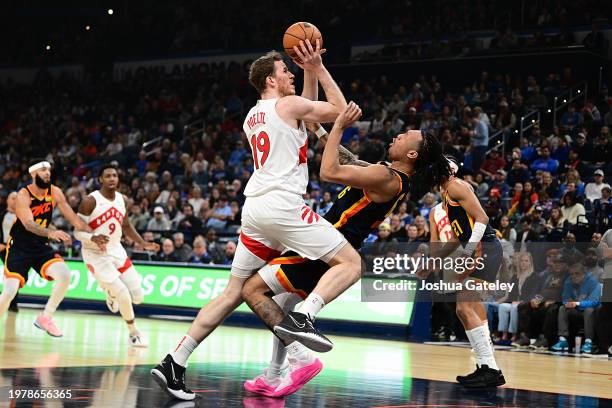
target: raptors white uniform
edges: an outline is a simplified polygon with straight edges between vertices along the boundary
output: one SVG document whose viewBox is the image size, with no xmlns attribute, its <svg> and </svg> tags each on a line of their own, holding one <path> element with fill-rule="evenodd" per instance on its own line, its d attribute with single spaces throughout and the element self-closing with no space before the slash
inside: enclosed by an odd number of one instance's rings
<svg viewBox="0 0 612 408">
<path fill-rule="evenodd" d="M 109 241 L 106 246 L 106 252 L 101 251 L 96 244 L 89 242 L 83 242 L 82 257 L 89 270 L 101 284 L 109 284 L 118 278 L 130 281 L 139 280 L 140 276 L 136 272 L 121 243 L 123 218 L 127 215 L 123 194 L 115 193 L 115 199 L 111 201 L 106 198 L 97 190 L 89 195 L 95 199 L 96 205 L 91 215 L 87 216 L 81 216 L 92 229 L 94 235 L 105 235 L 109 237 Z"/>
<path fill-rule="evenodd" d="M 253 271 L 261 267 L 285 250 L 290 249 L 307 258 L 329 260 L 339 251 L 346 242 L 345 238 L 327 221 L 322 217 L 310 217 L 310 212 L 303 199 L 309 179 L 307 163 L 308 138 L 304 125 L 301 121 L 298 129 L 294 128 L 280 118 L 276 110 L 277 99 L 260 100 L 248 113 L 243 126 L 252 151 L 254 171 L 245 188 L 246 199 L 242 213 L 242 226 L 240 239 L 233 265 L 240 269 Z M 239 273 L 234 270 L 234 274 L 244 278 L 245 272 Z"/>
</svg>

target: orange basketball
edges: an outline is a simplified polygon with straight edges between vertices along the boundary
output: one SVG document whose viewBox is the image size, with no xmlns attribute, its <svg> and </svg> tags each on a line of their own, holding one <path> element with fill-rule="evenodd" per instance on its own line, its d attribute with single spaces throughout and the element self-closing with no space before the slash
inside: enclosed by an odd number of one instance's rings
<svg viewBox="0 0 612 408">
<path fill-rule="evenodd" d="M 298 22 L 291 25 L 285 32 L 283 38 L 283 46 L 285 51 L 291 59 L 298 59 L 298 58 L 293 49 L 293 45 L 299 47 L 299 41 L 309 39 L 313 46 L 313 48 L 316 46 L 315 41 L 319 39 L 321 48 L 323 48 L 323 41 L 321 33 L 315 25 L 307 22 Z"/>
</svg>

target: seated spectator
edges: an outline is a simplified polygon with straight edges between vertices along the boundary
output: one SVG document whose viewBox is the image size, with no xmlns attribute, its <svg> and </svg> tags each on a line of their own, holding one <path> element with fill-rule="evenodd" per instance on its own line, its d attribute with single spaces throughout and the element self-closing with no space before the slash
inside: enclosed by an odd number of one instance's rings
<svg viewBox="0 0 612 408">
<path fill-rule="evenodd" d="M 191 196 L 188 200 L 189 204 L 191 204 L 193 211 L 193 213 L 198 214 L 200 213 L 200 210 L 203 204 L 206 200 L 202 197 L 202 191 L 200 187 L 196 186 L 194 187 L 193 187 L 191 192 Z"/>
<path fill-rule="evenodd" d="M 223 264 L 227 265 L 231 265 L 233 261 L 235 254 L 237 246 L 235 242 L 233 241 L 228 241 L 225 246 L 225 258 Z"/>
<path fill-rule="evenodd" d="M 428 193 L 423 196 L 423 197 L 420 208 L 419 207 L 419 212 L 422 217 L 427 218 L 429 217 L 429 214 L 432 209 L 437 203 L 435 195 L 432 193 Z"/>
<path fill-rule="evenodd" d="M 217 233 L 215 229 L 211 228 L 207 230 L 206 239 L 208 251 L 212 259 L 213 263 L 218 264 L 223 264 L 225 258 L 224 251 L 221 244 L 218 242 Z"/>
<path fill-rule="evenodd" d="M 593 207 L 593 213 L 596 225 L 596 226 L 600 231 L 604 231 L 612 225 L 612 189 L 609 187 L 605 187 L 601 189 L 602 197 L 599 199 L 595 200 Z"/>
<path fill-rule="evenodd" d="M 515 254 L 513 268 L 515 271 L 510 282 L 515 284 L 512 289 L 500 304 L 498 312 L 499 319 L 498 332 L 502 335 L 498 344 L 507 345 L 525 346 L 529 345 L 529 340 L 524 332 L 520 338 L 518 337 L 518 305 L 529 302 L 535 296 L 539 289 L 539 278 L 534 272 L 533 258 L 529 252 L 520 252 Z"/>
<path fill-rule="evenodd" d="M 539 241 L 546 235 L 546 220 L 542 217 L 543 211 L 543 207 L 540 205 L 535 205 L 531 214 L 531 230 L 535 233 Z"/>
<path fill-rule="evenodd" d="M 585 273 L 589 275 L 594 277 L 598 282 L 603 283 L 603 269 L 598 263 L 598 256 L 596 248 L 587 248 L 585 252 L 584 258 L 582 262 L 585 268 Z"/>
<path fill-rule="evenodd" d="M 586 212 L 583 205 L 577 202 L 575 193 L 571 192 L 566 192 L 562 199 L 563 206 L 561 207 L 562 219 L 563 222 L 567 222 L 572 225 L 575 225 L 579 221 L 585 222 L 585 217 Z"/>
<path fill-rule="evenodd" d="M 558 303 L 561 299 L 563 284 L 567 276 L 567 261 L 562 255 L 558 254 L 553 259 L 550 273 L 544 275 L 539 277 L 544 280 L 538 293 L 535 294 L 530 302 L 519 306 L 519 324 L 522 330 L 530 338 L 538 338 L 530 347 L 539 350 L 547 350 L 550 344 L 553 344 L 556 334 L 558 311 L 559 308 Z"/>
<path fill-rule="evenodd" d="M 511 225 L 508 216 L 504 216 L 501 217 L 499 230 L 501 235 L 501 242 L 506 241 L 512 244 L 516 242 L 517 237 L 517 233 L 515 229 Z"/>
<path fill-rule="evenodd" d="M 575 193 L 577 197 L 583 196 L 585 191 L 585 187 L 584 183 L 580 179 L 580 175 L 577 170 L 573 169 L 569 169 L 567 173 L 565 183 L 562 183 L 559 188 L 559 193 L 562 197 L 566 192 L 571 192 Z"/>
<path fill-rule="evenodd" d="M 540 195 L 544 191 L 549 197 L 554 198 L 559 198 L 559 184 L 557 180 L 552 177 L 551 173 L 547 172 L 542 172 L 542 177 L 540 185 L 540 192 L 537 194 Z"/>
<path fill-rule="evenodd" d="M 333 205 L 332 197 L 331 196 L 330 192 L 326 191 L 323 194 L 322 200 L 319 205 L 319 206 L 316 211 L 316 213 L 322 216 L 324 216 L 329 210 Z"/>
<path fill-rule="evenodd" d="M 138 232 L 147 229 L 148 225 L 149 218 L 146 214 L 142 213 L 141 207 L 137 204 L 133 204 L 130 208 L 130 214 L 128 217 L 130 222 Z"/>
<path fill-rule="evenodd" d="M 378 228 L 378 231 L 373 251 L 378 254 L 387 254 L 390 252 L 395 252 L 398 240 L 391 236 L 391 226 L 387 223 L 381 223 Z"/>
<path fill-rule="evenodd" d="M 503 170 L 506 165 L 505 159 L 501 156 L 497 150 L 492 150 L 487 158 L 481 166 L 480 170 L 485 176 L 489 178 L 493 178 L 495 174 L 498 170 Z"/>
<path fill-rule="evenodd" d="M 559 308 L 558 323 L 558 341 L 552 348 L 553 352 L 568 351 L 569 345 L 567 338 L 569 337 L 569 322 L 571 318 L 584 320 L 584 333 L 585 339 L 581 348 L 581 353 L 590 354 L 592 351 L 592 341 L 594 338 L 595 327 L 594 316 L 594 309 L 600 305 L 601 286 L 594 277 L 586 274 L 582 264 L 574 264 L 569 268 L 570 277 L 565 280 L 563 288 L 562 301 L 563 305 Z"/>
<path fill-rule="evenodd" d="M 594 181 L 587 184 L 585 190 L 586 198 L 592 202 L 602 197 L 602 189 L 606 187 L 610 188 L 610 185 L 604 182 L 604 173 L 600 168 L 594 172 Z"/>
<path fill-rule="evenodd" d="M 512 186 L 518 183 L 523 183 L 530 179 L 530 174 L 528 169 L 526 165 L 522 163 L 520 158 L 513 158 L 512 162 L 512 166 L 509 172 L 506 180 L 508 185 Z"/>
<path fill-rule="evenodd" d="M 184 241 L 184 234 L 180 232 L 176 232 L 178 233 L 173 234 L 175 250 L 175 254 L 180 262 L 186 262 L 189 258 L 193 249 Z"/>
<path fill-rule="evenodd" d="M 221 195 L 218 200 L 213 207 L 211 216 L 207 222 L 206 226 L 209 228 L 214 228 L 220 231 L 224 230 L 227 224 L 227 219 L 232 215 L 232 211 L 230 206 L 226 195 Z"/>
<path fill-rule="evenodd" d="M 518 234 L 516 243 L 517 251 L 521 252 L 525 252 L 529 251 L 530 247 L 527 243 L 537 242 L 539 239 L 536 233 L 532 229 L 532 225 L 530 216 L 523 216 L 520 220 L 521 230 Z"/>
<path fill-rule="evenodd" d="M 426 220 L 422 215 L 415 216 L 414 224 L 417 228 L 417 241 L 424 242 L 429 242 L 430 236 L 429 228 L 429 224 Z"/>
<path fill-rule="evenodd" d="M 181 220 L 178 224 L 178 230 L 180 231 L 189 233 L 191 237 L 192 236 L 198 233 L 202 230 L 202 221 L 197 217 L 193 213 L 193 208 L 191 204 L 185 203 L 182 207 L 182 212 L 183 216 Z"/>
<path fill-rule="evenodd" d="M 609 131 L 607 127 L 604 127 L 601 134 L 597 137 L 595 145 L 593 147 L 593 161 L 596 166 L 602 167 L 609 163 L 611 159 L 612 155 L 612 144 L 611 139 L 609 136 Z"/>
<path fill-rule="evenodd" d="M 501 194 L 498 188 L 496 187 L 491 189 L 489 193 L 489 197 L 488 201 L 483 204 L 483 208 L 489 218 L 490 224 L 495 228 L 499 227 L 499 222 L 504 213 L 504 206 L 501 200 Z"/>
<path fill-rule="evenodd" d="M 495 188 L 499 190 L 501 198 L 508 198 L 510 190 L 510 186 L 506 182 L 506 178 L 507 174 L 505 170 L 499 168 L 495 173 L 493 180 L 490 184 L 490 188 L 491 190 Z"/>
<path fill-rule="evenodd" d="M 167 231 L 171 229 L 170 223 L 167 219 L 164 214 L 164 209 L 159 206 L 155 207 L 153 213 L 154 217 L 148 222 L 147 226 L 147 230 L 156 232 Z M 161 236 L 161 234 L 156 234 L 157 237 Z"/>
<path fill-rule="evenodd" d="M 550 150 L 548 146 L 543 146 L 540 151 L 540 155 L 538 159 L 534 160 L 531 166 L 532 171 L 542 170 L 543 171 L 547 171 L 552 174 L 556 174 L 559 167 L 559 163 L 557 160 L 550 158 Z"/>
<path fill-rule="evenodd" d="M 179 260 L 175 253 L 174 242 L 170 239 L 163 240 L 160 253 L 154 257 L 154 260 L 162 262 L 179 262 Z"/>
<path fill-rule="evenodd" d="M 564 130 L 570 131 L 581 124 L 582 120 L 581 113 L 577 112 L 574 104 L 570 104 L 567 111 L 562 115 L 561 122 L 562 126 Z"/>
<path fill-rule="evenodd" d="M 412 223 L 414 218 L 413 217 L 408 211 L 408 206 L 407 202 L 403 201 L 399 206 L 398 213 L 402 226 L 403 227 Z"/>
<path fill-rule="evenodd" d="M 571 264 L 578 263 L 582 261 L 584 256 L 582 252 L 576 248 L 576 236 L 571 232 L 567 232 L 567 233 L 563 240 L 564 244 L 560 250 L 560 254 L 566 258 Z"/>
<path fill-rule="evenodd" d="M 208 253 L 206 243 L 204 238 L 200 234 L 193 240 L 193 248 L 187 261 L 187 262 L 197 264 L 210 264 L 212 260 Z"/>
<path fill-rule="evenodd" d="M 551 211 L 545 227 L 547 231 L 547 239 L 554 242 L 556 241 L 560 241 L 560 239 L 556 239 L 553 237 L 557 237 L 560 231 L 562 231 L 564 225 L 563 218 L 560 207 L 554 207 Z"/>
</svg>

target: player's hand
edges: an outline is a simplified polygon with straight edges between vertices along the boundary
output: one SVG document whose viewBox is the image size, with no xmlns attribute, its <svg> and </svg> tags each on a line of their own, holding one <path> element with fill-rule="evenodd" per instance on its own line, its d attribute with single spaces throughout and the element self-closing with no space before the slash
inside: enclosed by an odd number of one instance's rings
<svg viewBox="0 0 612 408">
<path fill-rule="evenodd" d="M 72 244 L 72 240 L 70 236 L 71 235 L 69 235 L 63 231 L 59 230 L 49 231 L 48 238 L 50 240 L 60 242 L 60 241 L 69 246 Z"/>
<path fill-rule="evenodd" d="M 362 112 L 359 106 L 355 102 L 351 101 L 344 110 L 337 118 L 335 122 L 336 126 L 343 130 L 351 126 L 355 121 L 361 117 Z"/>
<path fill-rule="evenodd" d="M 160 249 L 160 245 L 154 242 L 147 242 L 141 246 L 146 250 L 149 251 L 158 252 Z"/>
<path fill-rule="evenodd" d="M 105 235 L 94 235 L 91 237 L 91 241 L 97 245 L 101 251 L 106 252 L 106 245 L 109 241 L 109 237 Z"/>
<path fill-rule="evenodd" d="M 321 49 L 319 39 L 315 41 L 314 47 L 310 40 L 306 38 L 306 41 L 300 41 L 300 46 L 294 46 L 293 49 L 299 59 L 293 59 L 294 63 L 304 70 L 313 71 L 323 66 L 321 55 L 326 52 L 326 49 Z"/>
<path fill-rule="evenodd" d="M 572 301 L 565 303 L 565 308 L 568 309 L 573 309 L 577 307 L 577 302 Z"/>
<path fill-rule="evenodd" d="M 313 122 L 305 122 L 306 127 L 310 132 L 315 133 L 319 129 L 320 125 L 319 123 Z"/>
</svg>

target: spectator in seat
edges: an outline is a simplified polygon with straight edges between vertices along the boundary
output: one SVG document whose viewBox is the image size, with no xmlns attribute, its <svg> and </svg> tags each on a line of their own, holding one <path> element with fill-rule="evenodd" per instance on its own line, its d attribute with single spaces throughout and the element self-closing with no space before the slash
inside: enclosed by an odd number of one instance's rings
<svg viewBox="0 0 612 408">
<path fill-rule="evenodd" d="M 165 216 L 163 207 L 158 206 L 154 208 L 153 214 L 153 218 L 148 222 L 147 226 L 147 230 L 156 232 L 167 231 L 171 229 L 170 223 Z M 158 238 L 162 235 L 157 232 L 156 237 Z"/>
<path fill-rule="evenodd" d="M 199 233 L 202 229 L 202 221 L 197 217 L 193 213 L 193 207 L 190 203 L 185 203 L 182 207 L 182 211 L 183 217 L 178 224 L 178 230 L 183 232 L 187 232 L 193 235 Z"/>
<path fill-rule="evenodd" d="M 318 209 L 316 211 L 318 215 L 324 216 L 329 210 L 333 205 L 332 198 L 330 192 L 326 191 L 323 194 L 322 200 L 320 204 Z"/>
<path fill-rule="evenodd" d="M 472 153 L 473 157 L 472 168 L 475 172 L 479 171 L 484 161 L 489 142 L 489 131 L 487 126 L 479 120 L 475 113 L 471 112 L 468 115 L 473 130 L 470 133 L 471 137 Z"/>
<path fill-rule="evenodd" d="M 175 249 L 173 241 L 170 239 L 165 239 L 162 243 L 161 251 L 154 259 L 161 262 L 179 262 L 179 260 L 175 253 Z"/>
<path fill-rule="evenodd" d="M 605 230 L 612 225 L 612 189 L 609 187 L 605 187 L 601 189 L 602 197 L 599 199 L 595 200 L 593 207 L 593 214 L 595 219 L 596 227 L 601 231 Z"/>
<path fill-rule="evenodd" d="M 518 293 L 517 288 L 519 279 L 518 279 L 517 275 L 522 273 L 527 274 L 527 269 L 523 270 L 523 263 L 517 254 L 515 257 L 515 265 L 513 266 L 514 272 L 510 281 L 510 283 L 514 283 L 513 289 L 496 302 L 499 303 L 498 312 L 498 335 L 502 335 L 495 344 L 509 346 L 512 342 L 516 341 L 516 337 L 518 321 L 517 307 L 519 302 L 517 297 Z M 522 281 L 524 283 L 524 277 Z M 513 337 L 510 339 L 510 335 Z"/>
<path fill-rule="evenodd" d="M 586 198 L 592 202 L 602 197 L 602 189 L 606 187 L 609 189 L 610 185 L 604 182 L 604 173 L 600 168 L 594 172 L 594 181 L 587 184 L 585 190 Z"/>
<path fill-rule="evenodd" d="M 612 144 L 609 137 L 609 131 L 607 127 L 603 127 L 601 133 L 596 140 L 596 143 L 593 148 L 593 161 L 596 166 L 601 167 L 605 166 L 606 164 L 610 163 L 612 154 Z"/>
<path fill-rule="evenodd" d="M 208 253 L 205 239 L 199 234 L 193 241 L 193 248 L 187 261 L 187 262 L 191 263 L 200 264 L 210 264 L 212 260 Z"/>
<path fill-rule="evenodd" d="M 561 119 L 561 123 L 564 130 L 569 131 L 573 130 L 575 127 L 579 126 L 582 120 L 580 113 L 576 111 L 575 105 L 569 104 L 568 111 L 563 114 Z"/>
<path fill-rule="evenodd" d="M 506 165 L 505 159 L 501 156 L 497 150 L 492 150 L 489 155 L 489 157 L 485 160 L 480 169 L 480 170 L 485 176 L 489 178 L 493 178 L 495 174 L 499 170 L 503 170 Z"/>
<path fill-rule="evenodd" d="M 562 297 L 563 284 L 567 277 L 567 270 L 568 262 L 561 254 L 557 253 L 552 261 L 552 265 L 549 273 L 543 276 L 544 281 L 539 292 L 533 298 L 528 304 L 521 305 L 519 309 L 519 323 L 522 329 L 530 338 L 534 338 L 537 334 L 537 341 L 529 347 L 538 350 L 547 350 L 549 345 L 553 343 L 557 335 L 557 327 L 559 303 Z"/>
<path fill-rule="evenodd" d="M 222 264 L 224 259 L 224 251 L 221 244 L 218 242 L 217 233 L 215 229 L 211 228 L 207 230 L 206 237 L 208 251 L 212 259 L 213 263 L 218 264 Z"/>
<path fill-rule="evenodd" d="M 175 254 L 180 262 L 187 262 L 190 257 L 192 250 L 191 246 L 186 243 L 184 239 L 184 233 L 178 232 L 173 235 L 175 250 Z"/>
<path fill-rule="evenodd" d="M 585 268 L 585 273 L 594 277 L 598 282 L 603 283 L 603 275 L 604 271 L 602 267 L 598 264 L 598 256 L 597 249 L 593 247 L 585 249 L 585 253 L 584 258 L 582 262 Z"/>
<path fill-rule="evenodd" d="M 236 243 L 233 241 L 228 241 L 225 246 L 225 258 L 223 264 L 227 265 L 231 265 L 233 261 L 236 250 Z"/>
<path fill-rule="evenodd" d="M 584 206 L 576 201 L 576 194 L 572 192 L 566 192 L 562 199 L 563 206 L 561 207 L 562 219 L 563 222 L 567 222 L 572 225 L 575 225 L 579 221 L 585 222 L 585 216 L 586 212 Z"/>
<path fill-rule="evenodd" d="M 507 176 L 507 183 L 512 186 L 518 183 L 523 183 L 530 179 L 530 175 L 529 171 L 526 167 L 521 161 L 521 159 L 517 157 L 518 158 L 513 158 L 512 162 L 512 166 Z"/>
<path fill-rule="evenodd" d="M 494 178 L 490 185 L 491 190 L 497 188 L 500 193 L 500 198 L 508 198 L 510 190 L 510 186 L 506 183 L 506 179 L 507 175 L 506 171 L 502 169 L 498 169 L 495 173 Z"/>
<path fill-rule="evenodd" d="M 552 174 L 556 174 L 559 167 L 559 163 L 557 160 L 550 158 L 550 150 L 548 146 L 543 146 L 540 151 L 540 157 L 532 162 L 531 169 L 534 171 L 540 170 L 549 172 Z"/>
<path fill-rule="evenodd" d="M 592 342 L 595 333 L 594 310 L 600 305 L 601 287 L 595 278 L 586 274 L 582 264 L 577 263 L 572 265 L 569 270 L 571 276 L 565 280 L 563 288 L 562 301 L 563 305 L 559 308 L 558 321 L 558 341 L 552 348 L 553 352 L 568 351 L 569 322 L 570 318 L 581 318 L 584 323 L 584 331 L 585 339 L 581 348 L 581 353 L 590 354 L 592 351 Z"/>
<path fill-rule="evenodd" d="M 206 225 L 209 228 L 214 228 L 220 231 L 224 230 L 227 224 L 227 220 L 232 214 L 231 206 L 229 205 L 227 195 L 221 195 L 218 200 L 213 207 L 211 216 L 208 221 Z"/>
<path fill-rule="evenodd" d="M 579 172 L 574 169 L 567 170 L 566 181 L 560 185 L 559 190 L 560 195 L 563 196 L 567 192 L 571 192 L 575 193 L 577 197 L 582 197 L 585 192 L 585 184 L 581 181 Z"/>
<path fill-rule="evenodd" d="M 146 214 L 142 213 L 141 207 L 137 204 L 133 204 L 130 208 L 130 214 L 128 217 L 130 222 L 138 232 L 147 229 L 149 218 Z"/>
<path fill-rule="evenodd" d="M 593 148 L 590 142 L 587 140 L 586 133 L 582 132 L 579 132 L 571 149 L 576 152 L 576 156 L 579 161 L 589 163 L 593 161 Z M 572 158 L 570 153 L 570 163 Z"/>
</svg>

